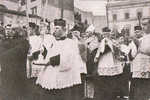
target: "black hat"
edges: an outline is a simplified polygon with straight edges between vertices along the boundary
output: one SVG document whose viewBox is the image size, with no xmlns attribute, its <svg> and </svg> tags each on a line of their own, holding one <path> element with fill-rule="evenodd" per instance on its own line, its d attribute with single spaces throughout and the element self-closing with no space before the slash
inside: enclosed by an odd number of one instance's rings
<svg viewBox="0 0 150 100">
<path fill-rule="evenodd" d="M 140 26 L 135 26 L 134 29 L 134 31 L 141 30 L 142 30 L 142 27 Z"/>
<path fill-rule="evenodd" d="M 81 33 L 83 31 L 83 27 L 80 25 L 76 25 L 70 30 L 73 31 L 79 31 Z"/>
<path fill-rule="evenodd" d="M 12 27 L 12 25 L 10 24 L 8 24 L 4 27 L 8 29 Z"/>
<path fill-rule="evenodd" d="M 54 25 L 57 26 L 61 26 L 65 27 L 66 25 L 66 21 L 62 19 L 55 19 L 54 21 Z"/>
<path fill-rule="evenodd" d="M 29 27 L 34 28 L 36 27 L 36 24 L 32 22 L 29 22 Z"/>
<path fill-rule="evenodd" d="M 21 27 L 24 29 L 26 29 L 26 26 Z"/>
<path fill-rule="evenodd" d="M 108 27 L 104 27 L 103 29 L 102 27 L 102 32 L 111 32 L 111 31 Z"/>
</svg>

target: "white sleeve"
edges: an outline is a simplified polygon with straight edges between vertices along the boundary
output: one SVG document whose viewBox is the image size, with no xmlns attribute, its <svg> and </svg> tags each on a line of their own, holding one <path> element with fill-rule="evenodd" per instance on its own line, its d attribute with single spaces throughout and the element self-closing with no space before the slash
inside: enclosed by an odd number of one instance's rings
<svg viewBox="0 0 150 100">
<path fill-rule="evenodd" d="M 95 58 L 96 56 L 98 58 L 100 55 L 100 53 L 103 53 L 105 49 L 105 39 L 103 39 L 99 45 Z"/>
<path fill-rule="evenodd" d="M 121 51 L 123 52 L 127 55 L 128 55 L 130 51 L 130 47 L 127 46 L 123 44 L 121 46 Z"/>
<path fill-rule="evenodd" d="M 112 41 L 108 39 L 107 42 L 108 40 L 107 44 L 110 48 L 113 53 L 114 51 L 113 46 L 113 42 Z"/>
<path fill-rule="evenodd" d="M 137 47 L 133 41 L 129 44 L 129 47 L 131 51 L 131 56 L 134 57 L 137 55 L 138 51 Z"/>
<path fill-rule="evenodd" d="M 78 53 L 79 53 L 77 45 L 77 43 L 73 41 L 68 41 L 68 43 L 64 44 L 69 46 L 64 46 L 65 49 L 63 49 L 61 57 L 60 66 L 59 72 L 60 71 L 61 72 L 65 72 L 69 71 L 75 67 L 79 67 L 80 66 L 76 66 L 77 63 L 76 62 Z M 74 67 L 72 67 L 73 65 Z"/>
</svg>

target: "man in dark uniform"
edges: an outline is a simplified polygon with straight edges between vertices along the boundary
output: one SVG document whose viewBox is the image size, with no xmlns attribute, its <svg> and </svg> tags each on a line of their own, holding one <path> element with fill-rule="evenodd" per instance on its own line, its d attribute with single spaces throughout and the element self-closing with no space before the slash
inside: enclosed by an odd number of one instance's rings
<svg viewBox="0 0 150 100">
<path fill-rule="evenodd" d="M 9 38 L 4 41 L 3 40 L 3 44 L 1 44 L 1 48 L 2 48 L 6 49 L 0 55 L 1 73 L 0 71 L 2 82 L 2 86 L 1 90 L 3 91 L 2 95 L 2 99 L 5 100 L 25 100 L 25 96 L 27 100 L 28 94 L 29 92 L 27 90 L 28 88 L 26 74 L 26 56 L 28 51 L 29 45 L 27 40 L 22 37 L 16 38 L 15 34 L 11 33 L 11 36 L 9 33 Z M 19 33 L 20 32 L 16 33 L 19 34 Z"/>
</svg>

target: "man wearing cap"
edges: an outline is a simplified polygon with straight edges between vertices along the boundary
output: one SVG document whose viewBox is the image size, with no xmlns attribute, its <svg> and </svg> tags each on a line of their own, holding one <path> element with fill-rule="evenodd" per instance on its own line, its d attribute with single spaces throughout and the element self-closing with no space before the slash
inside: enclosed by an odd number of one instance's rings
<svg viewBox="0 0 150 100">
<path fill-rule="evenodd" d="M 143 31 L 141 26 L 135 26 L 134 29 L 134 36 L 131 37 L 132 40 L 131 41 L 129 44 L 129 48 L 131 49 L 130 56 L 129 56 L 132 61 L 135 56 L 136 56 L 137 50 L 139 46 L 140 42 L 139 43 L 140 38 L 142 38 L 144 34 L 144 31 Z M 132 56 L 131 54 L 132 52 Z"/>
<path fill-rule="evenodd" d="M 133 74 L 132 75 L 131 85 L 130 92 L 130 100 L 149 100 L 150 98 L 150 69 L 149 65 L 150 67 L 150 45 L 149 47 L 150 41 L 149 29 L 148 27 L 150 24 L 148 21 L 143 27 L 144 33 L 143 33 L 139 36 L 138 37 L 136 36 L 138 39 L 136 40 L 137 42 L 134 41 L 130 43 L 133 43 L 129 45 L 131 49 L 131 55 L 133 58 L 132 64 L 132 68 L 131 70 Z"/>
<path fill-rule="evenodd" d="M 66 35 L 66 21 L 62 19 L 55 19 L 54 21 L 55 29 L 53 36 L 54 35 L 56 40 L 55 42 L 48 51 L 48 53 L 46 57 L 47 62 L 48 61 L 45 66 L 43 73 L 39 76 L 36 82 L 36 84 L 38 84 L 43 88 L 47 89 L 51 95 L 51 99 L 56 100 L 72 100 L 73 98 L 73 94 L 70 93 L 73 91 L 71 91 L 73 87 L 79 84 L 81 84 L 80 69 L 79 71 L 80 65 L 79 56 L 79 52 L 77 43 L 72 40 L 67 38 Z"/>
<path fill-rule="evenodd" d="M 72 39 L 76 42 L 77 42 L 79 48 L 79 52 L 80 54 L 78 55 L 82 56 L 78 59 L 81 59 L 82 63 L 83 61 L 83 66 L 81 66 L 81 73 L 87 74 L 85 73 L 87 73 L 86 64 L 85 64 L 87 61 L 87 46 L 85 42 L 85 41 L 82 40 L 82 39 L 80 35 L 82 31 L 83 33 L 83 28 L 84 27 L 80 26 L 75 25 L 71 31 L 72 31 Z"/>
<path fill-rule="evenodd" d="M 141 26 L 135 26 L 134 29 L 135 30 L 134 33 L 136 38 L 141 38 L 142 37 L 144 33 Z"/>
<path fill-rule="evenodd" d="M 114 57 L 114 55 L 116 51 L 113 49 L 118 48 L 114 44 L 110 38 L 111 31 L 108 27 L 104 27 L 106 28 L 103 28 L 104 39 L 101 42 L 98 49 L 97 53 L 95 57 L 95 62 L 98 62 L 98 66 L 97 70 L 98 76 L 99 77 L 95 78 L 95 90 L 96 88 L 95 94 L 95 98 L 101 100 L 114 100 L 116 99 L 118 94 L 117 93 L 119 80 L 120 74 L 122 74 L 123 70 L 123 66 L 120 64 L 122 64 L 120 60 Z"/>
<path fill-rule="evenodd" d="M 81 25 L 76 25 L 71 29 L 71 33 L 72 37 L 71 35 L 72 39 L 76 40 L 80 40 L 81 39 L 80 34 L 82 31 L 83 30 Z"/>
<path fill-rule="evenodd" d="M 88 57 L 87 66 L 87 70 L 89 74 L 92 74 L 92 72 L 94 69 L 94 65 L 95 65 L 93 61 L 94 61 L 94 57 L 96 53 L 99 43 L 98 38 L 94 33 L 95 33 L 95 27 L 92 25 L 90 25 L 86 30 L 86 35 L 87 39 L 85 39 L 85 43 L 87 44 L 88 48 Z"/>
<path fill-rule="evenodd" d="M 82 65 L 80 69 L 81 73 L 82 84 L 81 85 L 77 85 L 74 89 L 73 87 L 74 99 L 75 100 L 79 100 L 83 99 L 84 95 L 84 89 L 85 77 L 87 73 L 86 63 L 87 61 L 87 46 L 85 42 L 86 41 L 83 41 L 81 37 L 80 36 L 80 35 L 83 31 L 83 26 L 81 25 L 76 25 L 72 28 L 74 29 L 71 29 L 72 33 L 72 39 L 78 44 L 79 52 L 79 59 L 81 62 L 80 64 Z"/>
<path fill-rule="evenodd" d="M 49 96 L 47 92 L 40 87 L 35 84 L 36 82 L 37 77 L 41 76 L 43 75 L 40 75 L 43 71 L 45 60 L 47 55 L 47 51 L 52 47 L 52 43 L 54 39 L 55 38 L 51 35 L 46 34 L 46 24 L 43 22 L 41 22 L 40 25 L 40 27 L 34 23 L 29 23 L 30 31 L 30 36 L 28 38 L 30 46 L 29 52 L 27 56 L 28 56 L 27 63 L 27 74 L 28 80 L 30 84 L 31 91 L 30 95 L 31 99 L 34 99 L 36 97 L 40 100 L 41 98 L 45 99 L 49 98 Z"/>
<path fill-rule="evenodd" d="M 31 35 L 28 37 L 30 46 L 27 62 L 27 77 L 29 78 L 33 77 L 37 77 L 37 76 L 34 72 L 36 71 L 33 71 L 37 69 L 38 68 L 33 66 L 36 66 L 32 64 L 34 60 L 35 61 L 38 60 L 38 57 L 40 53 L 42 42 L 42 38 L 41 38 L 39 33 L 36 28 L 36 24 L 34 23 L 29 23 L 30 29 L 31 29 L 29 33 Z M 30 67 L 32 67 L 32 73 L 30 73 L 30 69 L 31 71 Z"/>
<path fill-rule="evenodd" d="M 96 64 L 94 62 L 94 57 L 96 53 L 96 51 L 98 47 L 99 41 L 98 42 L 98 37 L 94 34 L 95 32 L 95 27 L 92 25 L 90 25 L 86 30 L 85 32 L 81 34 L 82 38 L 82 42 L 83 41 L 86 43 L 87 47 L 87 60 L 86 64 L 87 68 L 87 72 L 85 86 L 85 96 L 83 97 L 91 99 L 94 98 L 94 85 L 92 80 L 95 74 L 95 68 Z"/>
</svg>

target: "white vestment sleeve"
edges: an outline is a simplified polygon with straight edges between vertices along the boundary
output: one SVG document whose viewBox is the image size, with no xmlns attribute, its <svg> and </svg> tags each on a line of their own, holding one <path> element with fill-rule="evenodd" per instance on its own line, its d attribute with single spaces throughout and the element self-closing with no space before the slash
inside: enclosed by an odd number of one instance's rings
<svg viewBox="0 0 150 100">
<path fill-rule="evenodd" d="M 133 41 L 129 44 L 129 48 L 131 49 L 131 56 L 135 58 L 138 52 L 138 51 L 137 47 Z"/>
</svg>

